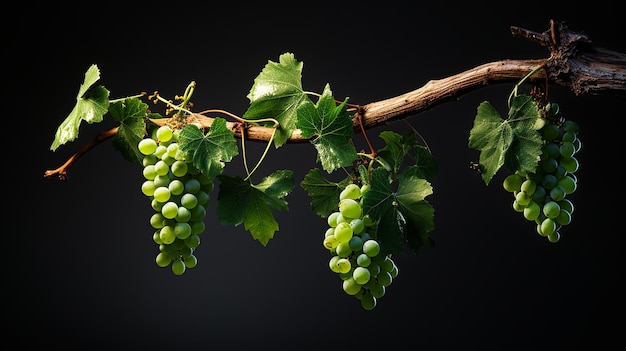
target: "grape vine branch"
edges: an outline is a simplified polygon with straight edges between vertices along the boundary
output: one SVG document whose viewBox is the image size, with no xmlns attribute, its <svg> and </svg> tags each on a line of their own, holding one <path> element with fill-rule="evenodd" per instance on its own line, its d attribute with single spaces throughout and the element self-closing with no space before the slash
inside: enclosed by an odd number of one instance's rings
<svg viewBox="0 0 626 351">
<path fill-rule="evenodd" d="M 361 126 L 366 129 L 374 127 L 390 121 L 408 117 L 427 110 L 445 102 L 452 101 L 465 94 L 490 84 L 516 81 L 539 65 L 544 69 L 534 76 L 533 80 L 546 79 L 551 83 L 569 88 L 577 95 L 585 93 L 595 95 L 603 94 L 607 95 L 626 96 L 626 54 L 594 45 L 590 38 L 584 34 L 572 31 L 564 24 L 551 20 L 550 29 L 541 33 L 513 26 L 510 30 L 514 36 L 526 38 L 536 42 L 549 49 L 550 56 L 544 59 L 504 60 L 487 63 L 443 79 L 430 81 L 422 87 L 402 95 L 360 106 L 354 116 L 354 124 L 355 132 L 361 132 Z M 61 180 L 66 179 L 67 168 L 87 151 L 117 133 L 117 127 L 99 135 L 59 168 L 45 171 L 45 177 L 58 175 Z M 250 140 L 268 141 L 273 133 L 273 128 L 251 125 L 246 127 L 245 137 Z M 204 127 L 210 127 L 214 118 L 191 113 L 187 118 L 195 120 Z M 293 143 L 307 142 L 311 138 L 304 138 L 299 130 L 295 130 L 287 141 Z M 240 122 L 227 122 L 228 127 L 235 132 L 236 136 L 241 137 Z"/>
</svg>

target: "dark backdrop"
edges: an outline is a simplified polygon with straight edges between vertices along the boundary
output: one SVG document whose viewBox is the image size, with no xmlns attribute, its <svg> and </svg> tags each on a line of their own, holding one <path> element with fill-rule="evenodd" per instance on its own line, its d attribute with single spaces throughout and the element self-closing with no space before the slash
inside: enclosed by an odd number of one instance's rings
<svg viewBox="0 0 626 351">
<path fill-rule="evenodd" d="M 182 93 L 192 79 L 198 83 L 193 99 L 198 109 L 221 108 L 242 116 L 248 106 L 247 94 L 263 65 L 290 51 L 303 63 L 303 89 L 320 92 L 328 82 L 336 97 L 363 105 L 418 89 L 430 80 L 443 78 L 490 61 L 546 57 L 549 53 L 537 44 L 510 35 L 510 25 L 544 32 L 552 19 L 565 22 L 573 29 L 587 33 L 596 44 L 626 53 L 618 11 L 597 1 L 575 10 L 521 3 L 505 10 L 481 4 L 459 5 L 444 2 L 431 8 L 388 2 L 376 6 L 359 3 L 185 6 L 181 4 L 62 8 L 47 6 L 12 12 L 5 36 L 4 122 L 6 139 L 5 188 L 10 192 L 3 211 L 5 244 L 3 317 L 6 335 L 23 346 L 33 343 L 80 349 L 131 347 L 167 349 L 307 347 L 360 348 L 378 344 L 394 348 L 399 345 L 425 349 L 568 349 L 574 346 L 620 344 L 623 324 L 623 269 L 621 211 L 620 151 L 624 99 L 602 96 L 576 96 L 566 89 L 552 88 L 552 100 L 559 103 L 565 116 L 579 122 L 584 146 L 580 153 L 579 188 L 571 198 L 576 207 L 571 224 L 563 230 L 561 241 L 552 245 L 511 207 L 512 197 L 501 188 L 499 175 L 488 188 L 467 165 L 479 156 L 466 145 L 478 103 L 488 99 L 503 113 L 512 84 L 490 86 L 408 119 L 424 137 L 439 161 L 440 172 L 429 200 L 436 210 L 434 238 L 438 247 L 394 256 L 400 273 L 374 311 L 363 311 L 356 300 L 342 292 L 339 278 L 327 269 L 328 254 L 321 245 L 326 223 L 309 210 L 309 198 L 298 185 L 308 170 L 316 166 L 314 148 L 306 143 L 271 150 L 256 179 L 278 168 L 293 169 L 296 185 L 288 199 L 290 212 L 274 212 L 281 228 L 265 248 L 241 227 L 219 225 L 215 215 L 216 191 L 206 219 L 207 230 L 197 253 L 199 266 L 179 277 L 155 265 L 156 246 L 151 239 L 149 201 L 140 193 L 141 167 L 124 160 L 107 141 L 91 151 L 70 168 L 70 180 L 44 179 L 44 170 L 56 168 L 100 131 L 115 126 L 110 121 L 81 127 L 78 140 L 49 151 L 56 129 L 72 108 L 86 69 L 95 62 L 101 68 L 101 81 L 114 98 L 158 90 L 164 97 Z M 231 174 L 242 174 L 240 156 L 225 168 Z M 384 127 L 402 131 L 407 126 L 396 122 Z M 251 153 L 258 156 L 264 144 L 256 144 Z M 373 140 L 383 128 L 368 131 Z"/>
</svg>

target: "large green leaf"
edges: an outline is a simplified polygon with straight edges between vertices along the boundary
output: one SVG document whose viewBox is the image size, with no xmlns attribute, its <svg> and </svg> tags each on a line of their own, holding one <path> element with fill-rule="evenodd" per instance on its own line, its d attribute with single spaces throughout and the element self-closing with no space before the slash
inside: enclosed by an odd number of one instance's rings
<svg viewBox="0 0 626 351">
<path fill-rule="evenodd" d="M 222 173 L 225 163 L 231 161 L 233 157 L 237 155 L 239 151 L 233 132 L 227 127 L 225 118 L 216 118 L 213 122 L 208 133 L 205 136 L 202 131 L 195 125 L 191 124 L 186 125 L 180 132 L 179 139 L 180 149 L 192 155 L 193 159 L 193 165 L 202 171 L 207 177 L 212 178 Z"/>
<path fill-rule="evenodd" d="M 351 181 L 350 177 L 345 178 L 339 182 L 333 182 L 325 179 L 319 168 L 313 168 L 305 176 L 300 185 L 307 193 L 311 199 L 310 208 L 317 214 L 324 218 L 331 214 L 332 212 L 337 211 L 338 201 L 340 193 Z"/>
<path fill-rule="evenodd" d="M 145 136 L 145 124 L 144 120 L 148 115 L 148 105 L 137 98 L 128 98 L 115 102 L 109 106 L 109 112 L 114 120 L 118 121 L 120 125 L 116 134 L 112 142 L 114 147 L 128 160 L 132 162 L 141 162 L 144 156 L 137 148 L 138 143 Z"/>
<path fill-rule="evenodd" d="M 255 78 L 253 86 L 247 96 L 250 101 L 250 105 L 243 118 L 251 120 L 269 118 L 275 118 L 280 125 L 274 139 L 275 148 L 284 145 L 294 130 L 297 117 L 297 109 L 309 99 L 302 89 L 301 76 L 303 64 L 295 59 L 294 55 L 290 53 L 280 55 L 278 63 L 269 61 L 259 75 Z"/>
<path fill-rule="evenodd" d="M 308 138 L 315 137 L 310 141 L 316 148 L 319 161 L 321 162 L 323 169 L 330 173 L 341 167 L 350 166 L 357 157 L 356 148 L 349 142 L 354 134 L 352 118 L 347 112 L 346 107 L 346 101 L 338 105 L 333 97 L 329 84 L 327 84 L 322 95 L 316 105 L 309 101 L 304 102 L 302 106 L 297 110 L 297 118 L 296 127 L 300 129 L 303 137 Z"/>
<path fill-rule="evenodd" d="M 289 208 L 284 198 L 292 189 L 294 184 L 291 170 L 278 170 L 262 180 L 257 186 L 239 177 L 226 175 L 219 175 L 220 187 L 218 196 L 217 211 L 218 218 L 221 223 L 236 225 L 244 224 L 244 228 L 265 247 L 274 236 L 274 233 L 279 230 L 279 226 L 272 213 L 270 207 L 285 211 Z"/>
<path fill-rule="evenodd" d="M 104 113 L 107 113 L 109 105 L 109 91 L 101 86 L 93 86 L 100 78 L 100 73 L 97 65 L 92 65 L 85 74 L 84 83 L 80 86 L 76 104 L 70 113 L 57 129 L 54 140 L 50 148 L 53 152 L 61 145 L 74 140 L 78 137 L 81 122 L 85 121 L 90 124 L 102 122 Z"/>
<path fill-rule="evenodd" d="M 541 152 L 542 141 L 539 132 L 534 129 L 537 119 L 541 117 L 539 111 L 531 96 L 521 95 L 515 97 L 512 101 L 507 120 L 503 120 L 493 106 L 487 100 L 479 105 L 473 127 L 470 132 L 469 147 L 480 151 L 479 163 L 481 167 L 481 176 L 485 184 L 489 184 L 490 180 L 504 164 L 513 172 L 520 170 L 534 172 L 538 163 Z"/>
</svg>

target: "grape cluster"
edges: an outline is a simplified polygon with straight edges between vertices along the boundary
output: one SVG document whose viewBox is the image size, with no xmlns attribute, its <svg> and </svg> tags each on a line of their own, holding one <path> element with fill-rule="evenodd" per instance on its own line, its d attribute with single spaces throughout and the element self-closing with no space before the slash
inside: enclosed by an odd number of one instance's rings
<svg viewBox="0 0 626 351">
<path fill-rule="evenodd" d="M 386 289 L 398 275 L 398 269 L 390 255 L 386 256 L 382 255 L 379 244 L 372 235 L 376 229 L 376 225 L 368 215 L 363 215 L 361 202 L 362 194 L 366 189 L 352 183 L 341 191 L 337 210 L 327 217 L 328 227 L 322 244 L 331 254 L 329 265 L 332 272 L 337 273 L 342 280 L 343 289 L 346 293 L 359 299 L 362 307 L 367 310 L 371 310 L 377 305 L 377 299 L 382 297 L 385 293 Z"/>
<path fill-rule="evenodd" d="M 577 178 L 575 174 L 579 167 L 576 155 L 582 145 L 578 137 L 579 125 L 575 122 L 558 117 L 558 104 L 546 104 L 544 111 L 545 115 L 544 124 L 539 130 L 543 140 L 542 151 L 536 173 L 517 172 L 506 177 L 503 182 L 504 189 L 514 194 L 513 208 L 518 212 L 522 213 L 527 220 L 536 222 L 536 231 L 551 242 L 557 242 L 560 238 L 559 230 L 570 223 L 574 208 L 573 203 L 566 197 L 577 190 Z"/>
<path fill-rule="evenodd" d="M 203 221 L 209 201 L 209 195 L 213 189 L 213 181 L 205 176 L 192 164 L 192 160 L 189 154 L 179 149 L 178 138 L 178 130 L 173 130 L 168 126 L 160 126 L 152 135 L 141 140 L 138 145 L 139 151 L 144 155 L 143 162 L 143 175 L 145 179 L 141 187 L 142 193 L 151 199 L 151 208 L 156 212 L 150 217 L 150 225 L 155 229 L 153 240 L 159 247 L 159 252 L 156 257 L 156 264 L 160 267 L 167 267 L 171 265 L 172 272 L 176 275 L 181 275 L 189 268 L 197 266 L 197 259 L 193 251 L 201 244 L 199 235 L 205 231 L 205 225 Z"/>
</svg>

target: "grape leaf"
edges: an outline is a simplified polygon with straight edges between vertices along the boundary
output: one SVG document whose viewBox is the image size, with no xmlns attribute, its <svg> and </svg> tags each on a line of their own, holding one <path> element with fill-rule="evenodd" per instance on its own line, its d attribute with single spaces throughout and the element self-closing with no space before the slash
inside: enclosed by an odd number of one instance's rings
<svg viewBox="0 0 626 351">
<path fill-rule="evenodd" d="M 274 144 L 276 148 L 284 145 L 294 130 L 297 117 L 297 109 L 309 99 L 302 89 L 301 81 L 302 63 L 297 61 L 292 53 L 284 53 L 279 58 L 279 63 L 269 61 L 260 74 L 256 77 L 252 88 L 247 96 L 251 103 L 243 118 L 252 120 L 256 119 L 273 118 L 279 122 L 280 126 L 275 135 Z"/>
<path fill-rule="evenodd" d="M 520 95 L 513 98 L 507 119 L 503 120 L 493 106 L 487 100 L 479 105 L 469 139 L 469 147 L 480 151 L 479 163 L 481 167 L 481 177 L 487 185 L 500 168 L 504 165 L 512 171 L 526 171 L 535 172 L 541 152 L 542 139 L 538 131 L 534 129 L 535 124 L 540 115 L 537 105 L 530 96 Z"/>
<path fill-rule="evenodd" d="M 257 186 L 239 177 L 227 175 L 217 175 L 220 182 L 217 207 L 217 213 L 219 221 L 224 224 L 239 225 L 243 223 L 246 230 L 265 247 L 273 237 L 275 232 L 280 229 L 271 211 L 270 206 L 275 209 L 284 211 L 288 210 L 288 205 L 284 198 L 292 190 L 294 183 L 291 170 L 278 170 L 263 179 Z"/>
<path fill-rule="evenodd" d="M 349 140 L 354 136 L 352 117 L 347 113 L 346 106 L 346 102 L 337 105 L 328 84 L 316 105 L 309 100 L 303 103 L 297 110 L 297 116 L 296 127 L 300 129 L 303 137 L 308 138 L 314 137 L 311 142 L 317 150 L 318 158 L 322 165 L 323 169 L 330 173 L 341 167 L 350 166 L 357 157 L 356 150 Z"/>
<path fill-rule="evenodd" d="M 313 168 L 305 176 L 300 185 L 307 193 L 311 199 L 310 207 L 315 213 L 324 218 L 328 217 L 332 212 L 337 211 L 338 201 L 340 193 L 351 181 L 350 176 L 337 183 L 330 181 L 324 178 L 319 168 Z"/>
<path fill-rule="evenodd" d="M 407 168 L 399 174 L 399 184 L 396 196 L 397 201 L 406 219 L 407 225 L 407 229 L 405 232 L 405 240 L 411 250 L 415 253 L 423 246 L 434 247 L 434 242 L 428 234 L 434 230 L 434 208 L 425 198 L 433 193 L 432 185 L 419 175 L 421 171 L 418 166 L 412 166 Z"/>
<path fill-rule="evenodd" d="M 432 241 L 427 234 L 434 229 L 434 208 L 424 199 L 432 193 L 432 187 L 427 181 L 409 173 L 400 173 L 398 178 L 399 182 L 398 192 L 393 192 L 390 180 L 391 173 L 383 168 L 376 168 L 371 175 L 371 188 L 363 194 L 363 211 L 378 222 L 376 237 L 381 246 L 381 251 L 384 255 L 398 253 L 403 249 L 405 242 L 415 252 L 424 245 L 432 246 Z"/>
<path fill-rule="evenodd" d="M 384 131 L 379 134 L 379 137 L 385 141 L 386 145 L 378 150 L 377 154 L 381 159 L 385 160 L 385 164 L 388 166 L 387 170 L 393 173 L 397 172 L 402 164 L 406 155 L 417 145 L 414 132 L 409 132 L 403 135 L 397 133 L 392 131 Z"/>
<path fill-rule="evenodd" d="M 139 150 L 137 146 L 139 142 L 145 135 L 145 124 L 144 119 L 147 115 L 148 105 L 137 98 L 128 98 L 115 102 L 109 106 L 109 112 L 114 120 L 120 122 L 117 132 L 112 142 L 115 149 L 121 152 L 124 158 L 132 162 L 136 162 L 141 163 L 144 156 Z"/>
<path fill-rule="evenodd" d="M 101 86 L 93 86 L 94 83 L 100 79 L 100 73 L 97 65 L 92 65 L 86 72 L 83 84 L 80 86 L 76 104 L 70 113 L 57 129 L 54 140 L 50 148 L 54 152 L 59 146 L 76 139 L 79 133 L 80 124 L 83 120 L 91 124 L 103 121 L 103 115 L 107 112 L 109 105 L 109 91 Z"/>
<path fill-rule="evenodd" d="M 239 151 L 233 132 L 227 127 L 225 119 L 217 117 L 213 122 L 206 136 L 196 125 L 190 124 L 186 125 L 181 131 L 179 137 L 179 141 L 180 149 L 191 154 L 193 158 L 193 165 L 202 171 L 203 174 L 210 178 L 222 173 L 225 163 L 231 161 L 233 157 L 237 155 Z"/>
</svg>

